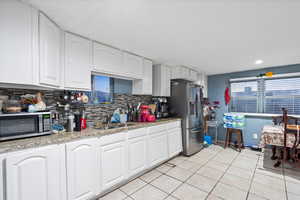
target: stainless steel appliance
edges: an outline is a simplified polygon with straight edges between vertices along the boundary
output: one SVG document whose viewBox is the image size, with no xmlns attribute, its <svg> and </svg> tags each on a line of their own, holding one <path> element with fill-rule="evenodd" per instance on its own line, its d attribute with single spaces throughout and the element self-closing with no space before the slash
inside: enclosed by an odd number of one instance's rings
<svg viewBox="0 0 300 200">
<path fill-rule="evenodd" d="M 171 97 L 169 101 L 170 105 L 170 109 L 169 109 L 171 116 L 178 117 L 182 118 L 182 123 L 183 145 L 183 155 L 189 156 L 198 152 L 203 148 L 204 127 L 203 114 L 203 110 L 201 102 L 202 96 L 202 90 L 200 86 L 196 85 L 191 82 L 184 80 L 171 80 Z"/>
<path fill-rule="evenodd" d="M 152 101 L 156 106 L 155 113 L 154 113 L 156 118 L 158 119 L 163 118 L 169 117 L 169 108 L 168 99 L 165 97 L 154 97 L 153 96 Z"/>
<path fill-rule="evenodd" d="M 0 117 L 0 141 L 21 138 L 51 134 L 52 132 L 52 128 L 51 113 L 49 112 L 39 112 L 35 113 L 27 113 L 5 114 L 1 114 Z"/>
</svg>

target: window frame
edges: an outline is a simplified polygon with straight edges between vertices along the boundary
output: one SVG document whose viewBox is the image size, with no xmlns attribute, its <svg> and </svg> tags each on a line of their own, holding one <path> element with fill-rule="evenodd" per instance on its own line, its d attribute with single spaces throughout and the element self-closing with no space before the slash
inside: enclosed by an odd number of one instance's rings
<svg viewBox="0 0 300 200">
<path fill-rule="evenodd" d="M 271 77 L 258 77 L 254 78 L 252 77 L 240 78 L 245 80 L 237 80 L 229 81 L 230 89 L 230 96 L 232 94 L 231 91 L 232 91 L 231 84 L 233 83 L 250 82 L 257 81 L 257 112 L 255 113 L 264 114 L 270 114 L 274 115 L 279 114 L 281 113 L 267 113 L 266 110 L 266 103 L 265 99 L 269 98 L 265 96 L 266 89 L 266 85 L 265 81 L 270 80 L 281 79 L 300 78 L 300 75 L 297 75 L 293 76 L 289 76 Z M 233 101 L 231 100 L 228 110 L 231 112 L 248 113 L 246 112 L 232 111 L 233 105 L 232 106 Z M 293 114 L 296 115 L 300 115 L 300 113 L 296 113 L 298 114 Z M 282 98 L 284 98 L 284 96 L 279 96 Z"/>
<path fill-rule="evenodd" d="M 237 83 L 250 82 L 254 82 L 258 80 L 245 80 L 243 81 L 234 81 L 230 82 L 230 94 L 231 98 L 229 111 L 230 111 L 232 110 L 233 106 L 233 102 L 232 98 L 233 99 L 232 95 L 231 91 L 232 93 L 231 84 L 233 83 Z M 259 108 L 259 87 L 257 83 L 257 94 L 256 98 L 257 102 L 256 108 L 256 112 L 251 112 L 252 113 L 257 113 L 259 109 L 258 106 Z M 245 96 L 243 97 L 238 97 L 241 98 L 250 99 L 248 95 L 247 97 Z M 240 113 L 250 113 L 250 112 L 238 112 Z M 233 112 L 237 112 L 239 111 L 232 111 Z M 253 98 L 254 100 L 254 97 Z"/>
</svg>

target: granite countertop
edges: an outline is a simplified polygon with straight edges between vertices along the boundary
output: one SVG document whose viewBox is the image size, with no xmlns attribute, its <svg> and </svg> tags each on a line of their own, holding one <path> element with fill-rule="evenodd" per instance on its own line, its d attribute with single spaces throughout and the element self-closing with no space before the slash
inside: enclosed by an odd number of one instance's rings
<svg viewBox="0 0 300 200">
<path fill-rule="evenodd" d="M 14 140 L 8 141 L 0 142 L 0 154 L 15 151 L 31 148 L 44 146 L 54 144 L 60 144 L 85 138 L 98 137 L 98 138 L 107 135 L 118 133 L 129 130 L 147 127 L 153 126 L 179 120 L 181 119 L 177 118 L 164 118 L 166 119 L 161 119 L 154 122 L 131 122 L 131 125 L 127 127 L 123 127 L 110 129 L 105 130 L 101 129 L 88 128 L 80 132 L 67 132 L 48 135 L 28 138 Z"/>
</svg>

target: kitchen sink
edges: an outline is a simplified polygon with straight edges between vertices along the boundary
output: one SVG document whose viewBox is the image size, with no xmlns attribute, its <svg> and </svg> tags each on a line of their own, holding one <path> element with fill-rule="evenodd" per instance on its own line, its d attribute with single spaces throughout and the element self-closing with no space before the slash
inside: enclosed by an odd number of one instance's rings
<svg viewBox="0 0 300 200">
<path fill-rule="evenodd" d="M 98 127 L 95 129 L 103 129 L 101 130 L 111 129 L 120 128 L 133 126 L 136 124 L 132 123 L 122 124 L 120 123 L 113 123 L 111 124 L 101 126 L 103 127 Z"/>
</svg>

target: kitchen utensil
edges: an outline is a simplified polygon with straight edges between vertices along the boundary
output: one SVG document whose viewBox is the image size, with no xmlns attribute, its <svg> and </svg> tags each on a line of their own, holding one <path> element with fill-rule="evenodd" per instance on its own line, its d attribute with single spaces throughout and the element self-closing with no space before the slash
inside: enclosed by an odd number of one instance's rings
<svg viewBox="0 0 300 200">
<path fill-rule="evenodd" d="M 149 108 L 150 108 L 152 114 L 154 114 L 156 109 L 156 104 L 149 104 Z"/>
<path fill-rule="evenodd" d="M 147 121 L 150 122 L 155 122 L 156 120 L 155 115 L 151 115 L 153 114 L 147 116 Z"/>
<path fill-rule="evenodd" d="M 2 113 L 3 104 L 3 100 L 0 100 L 0 113 Z"/>
</svg>

